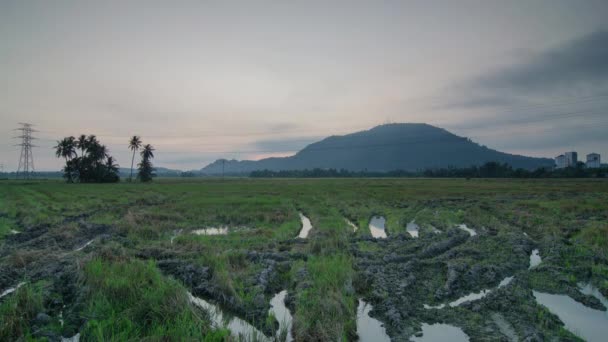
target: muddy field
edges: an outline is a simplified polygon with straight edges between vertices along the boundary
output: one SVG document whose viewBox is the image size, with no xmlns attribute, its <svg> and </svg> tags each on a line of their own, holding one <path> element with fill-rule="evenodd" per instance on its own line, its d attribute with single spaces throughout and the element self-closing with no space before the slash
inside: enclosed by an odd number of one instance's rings
<svg viewBox="0 0 608 342">
<path fill-rule="evenodd" d="M 154 184 L 66 184 L 50 181 L 23 182 L 0 181 L 0 340 L 150 340 L 367 341 L 515 341 L 578 340 L 601 341 L 608 333 L 608 182 L 591 180 L 480 180 L 378 179 L 270 180 L 232 179 L 174 181 L 157 179 Z"/>
</svg>

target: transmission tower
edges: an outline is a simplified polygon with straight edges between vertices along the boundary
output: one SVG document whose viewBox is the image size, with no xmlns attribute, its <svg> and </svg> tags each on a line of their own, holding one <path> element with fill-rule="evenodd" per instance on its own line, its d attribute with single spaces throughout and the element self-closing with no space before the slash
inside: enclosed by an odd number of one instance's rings
<svg viewBox="0 0 608 342">
<path fill-rule="evenodd" d="M 32 148 L 37 146 L 32 144 L 32 140 L 37 139 L 31 134 L 38 131 L 32 128 L 33 125 L 28 123 L 19 123 L 20 127 L 14 130 L 20 131 L 22 134 L 13 138 L 21 139 L 21 143 L 14 146 L 21 146 L 21 151 L 18 168 L 16 176 L 17 178 L 22 177 L 25 179 L 29 179 L 33 174 L 35 172 L 33 156 L 32 152 Z"/>
</svg>

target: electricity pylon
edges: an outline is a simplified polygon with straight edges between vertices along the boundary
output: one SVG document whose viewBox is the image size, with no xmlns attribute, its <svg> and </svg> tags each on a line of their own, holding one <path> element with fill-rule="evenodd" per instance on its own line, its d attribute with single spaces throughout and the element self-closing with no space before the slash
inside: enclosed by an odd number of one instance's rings
<svg viewBox="0 0 608 342">
<path fill-rule="evenodd" d="M 33 125 L 28 123 L 19 123 L 20 127 L 14 130 L 21 131 L 21 135 L 13 137 L 22 139 L 20 144 L 16 144 L 15 146 L 21 146 L 21 151 L 18 168 L 16 176 L 18 179 L 21 175 L 25 179 L 29 179 L 35 171 L 33 156 L 32 152 L 32 148 L 37 146 L 32 144 L 32 140 L 37 139 L 31 134 L 38 131 L 32 128 Z"/>
</svg>

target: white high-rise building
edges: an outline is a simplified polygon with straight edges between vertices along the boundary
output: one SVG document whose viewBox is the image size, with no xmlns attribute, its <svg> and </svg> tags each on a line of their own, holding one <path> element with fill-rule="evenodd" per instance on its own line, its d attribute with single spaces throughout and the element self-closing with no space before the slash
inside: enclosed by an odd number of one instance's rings
<svg viewBox="0 0 608 342">
<path fill-rule="evenodd" d="M 577 156 L 577 152 L 573 151 L 571 152 L 567 152 L 564 154 L 565 160 L 565 167 L 575 167 L 578 161 Z"/>
<path fill-rule="evenodd" d="M 589 168 L 599 168 L 601 167 L 601 163 L 600 154 L 596 153 L 591 153 L 587 155 L 586 160 L 586 167 Z"/>
<path fill-rule="evenodd" d="M 558 169 L 565 168 L 566 166 L 565 161 L 565 157 L 563 154 L 558 156 L 555 159 L 555 168 Z"/>
</svg>

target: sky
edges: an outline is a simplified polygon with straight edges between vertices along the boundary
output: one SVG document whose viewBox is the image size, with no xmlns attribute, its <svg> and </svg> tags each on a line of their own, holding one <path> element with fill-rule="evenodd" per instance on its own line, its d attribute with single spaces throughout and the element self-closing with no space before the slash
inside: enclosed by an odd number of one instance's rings
<svg viewBox="0 0 608 342">
<path fill-rule="evenodd" d="M 129 137 L 136 134 L 156 148 L 155 165 L 185 170 L 198 169 L 219 158 L 248 159 L 290 155 L 310 143 L 327 136 L 346 134 L 389 122 L 422 122 L 436 125 L 500 151 L 533 156 L 552 157 L 568 150 L 578 151 L 580 156 L 595 151 L 608 158 L 608 0 L 570 1 L 555 0 L 517 1 L 166 1 L 60 1 L 0 0 L 0 164 L 5 171 L 16 170 L 20 151 L 15 129 L 21 121 L 34 124 L 38 132 L 34 157 L 36 170 L 59 170 L 62 165 L 52 149 L 58 139 L 68 135 L 96 134 L 122 167 L 130 167 Z"/>
</svg>

